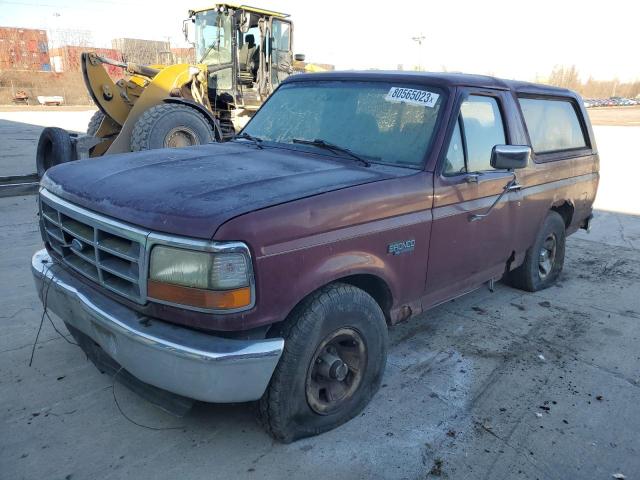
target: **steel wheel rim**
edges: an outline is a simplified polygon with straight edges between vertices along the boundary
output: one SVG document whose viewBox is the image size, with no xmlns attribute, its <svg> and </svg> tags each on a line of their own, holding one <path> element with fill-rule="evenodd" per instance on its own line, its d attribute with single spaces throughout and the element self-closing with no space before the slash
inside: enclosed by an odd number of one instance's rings
<svg viewBox="0 0 640 480">
<path fill-rule="evenodd" d="M 551 273 L 554 266 L 557 248 L 557 241 L 555 233 L 550 233 L 543 242 L 541 250 L 539 254 L 539 261 L 538 265 L 539 275 L 541 279 L 547 278 Z"/>
<path fill-rule="evenodd" d="M 363 338 L 359 332 L 352 328 L 346 327 L 337 330 L 327 336 L 318 346 L 309 366 L 305 386 L 307 401 L 312 410 L 321 415 L 327 415 L 335 412 L 351 399 L 360 386 L 366 366 L 366 345 Z"/>
<path fill-rule="evenodd" d="M 173 128 L 166 136 L 164 143 L 164 148 L 179 148 L 189 146 L 198 145 L 199 143 L 197 135 L 191 128 L 183 126 Z"/>
</svg>

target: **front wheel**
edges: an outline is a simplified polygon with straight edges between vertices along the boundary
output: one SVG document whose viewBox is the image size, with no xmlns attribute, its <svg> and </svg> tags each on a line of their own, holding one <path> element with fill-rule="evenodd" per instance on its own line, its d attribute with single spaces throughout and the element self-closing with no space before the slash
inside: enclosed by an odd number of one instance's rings
<svg viewBox="0 0 640 480">
<path fill-rule="evenodd" d="M 281 333 L 285 339 L 284 351 L 265 394 L 259 403 L 259 414 L 269 433 L 278 440 L 287 443 L 297 439 L 319 434 L 343 424 L 361 412 L 379 388 L 386 363 L 388 336 L 384 315 L 380 307 L 372 297 L 365 292 L 351 285 L 336 283 L 321 289 L 300 305 L 283 324 Z"/>
<path fill-rule="evenodd" d="M 214 139 L 212 127 L 205 117 L 195 109 L 187 105 L 169 104 L 161 104 L 150 108 L 142 114 L 135 124 L 132 133 L 130 146 L 132 151 L 137 151 L 164 148 L 176 148 L 211 143 Z"/>
<path fill-rule="evenodd" d="M 105 115 L 102 111 L 98 110 L 91 117 L 87 127 L 87 135 L 95 136 L 101 125 L 105 117 Z"/>
<path fill-rule="evenodd" d="M 564 262 L 566 233 L 564 219 L 556 211 L 551 211 L 545 219 L 532 247 L 527 251 L 524 263 L 519 267 L 508 273 L 506 279 L 508 283 L 517 288 L 532 292 L 538 291 L 549 287 L 556 281 L 562 270 Z"/>
</svg>

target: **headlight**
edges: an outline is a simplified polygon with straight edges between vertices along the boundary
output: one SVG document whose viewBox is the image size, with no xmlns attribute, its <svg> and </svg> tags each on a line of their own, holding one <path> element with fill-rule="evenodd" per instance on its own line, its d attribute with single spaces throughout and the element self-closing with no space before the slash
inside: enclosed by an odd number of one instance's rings
<svg viewBox="0 0 640 480">
<path fill-rule="evenodd" d="M 241 252 L 224 252 L 216 253 L 190 250 L 158 245 L 152 249 L 150 258 L 148 288 L 148 295 L 151 299 L 209 310 L 221 310 L 238 309 L 251 306 L 252 301 L 250 260 L 246 254 Z"/>
<path fill-rule="evenodd" d="M 216 290 L 225 290 L 249 285 L 249 272 L 247 259 L 243 253 L 214 253 L 194 251 L 170 247 L 157 246 L 151 251 L 150 270 L 150 278 L 161 282 L 180 285 L 188 287 Z"/>
</svg>

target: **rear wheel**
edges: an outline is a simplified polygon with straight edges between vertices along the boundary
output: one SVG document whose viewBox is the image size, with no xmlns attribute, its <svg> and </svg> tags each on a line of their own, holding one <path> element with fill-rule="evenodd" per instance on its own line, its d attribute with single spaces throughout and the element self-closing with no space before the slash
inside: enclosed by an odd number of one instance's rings
<svg viewBox="0 0 640 480">
<path fill-rule="evenodd" d="M 524 263 L 519 267 L 508 273 L 506 282 L 517 288 L 532 292 L 544 289 L 552 285 L 557 279 L 563 268 L 565 249 L 565 222 L 561 215 L 552 210 L 547 216 L 540 230 L 532 247 L 527 251 Z"/>
<path fill-rule="evenodd" d="M 87 128 L 87 135 L 94 136 L 97 132 L 102 122 L 106 115 L 101 111 L 99 110 L 94 113 L 89 122 Z"/>
<path fill-rule="evenodd" d="M 365 292 L 350 285 L 336 283 L 322 289 L 301 304 L 284 323 L 280 333 L 285 339 L 285 349 L 268 387 L 259 404 L 259 414 L 268 432 L 276 439 L 287 443 L 297 439 L 318 434 L 334 428 L 346 422 L 361 412 L 379 388 L 386 363 L 388 337 L 384 314 L 374 299 Z"/>
<path fill-rule="evenodd" d="M 153 107 L 144 112 L 134 125 L 131 140 L 131 150 L 136 151 L 163 148 L 176 148 L 209 143 L 215 139 L 211 126 L 205 117 L 195 109 L 186 105 L 168 104 L 162 104 Z"/>
</svg>

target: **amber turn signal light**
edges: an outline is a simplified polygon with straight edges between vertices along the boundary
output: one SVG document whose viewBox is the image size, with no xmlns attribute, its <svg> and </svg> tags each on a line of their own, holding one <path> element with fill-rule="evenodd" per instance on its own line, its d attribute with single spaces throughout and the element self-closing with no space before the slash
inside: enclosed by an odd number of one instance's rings
<svg viewBox="0 0 640 480">
<path fill-rule="evenodd" d="M 250 287 L 245 287 L 231 290 L 221 291 L 215 291 L 170 284 L 155 281 L 149 279 L 147 285 L 147 294 L 149 298 L 182 305 L 186 305 L 204 309 L 216 310 L 219 309 L 233 309 L 247 307 L 251 302 L 251 294 Z"/>
</svg>

